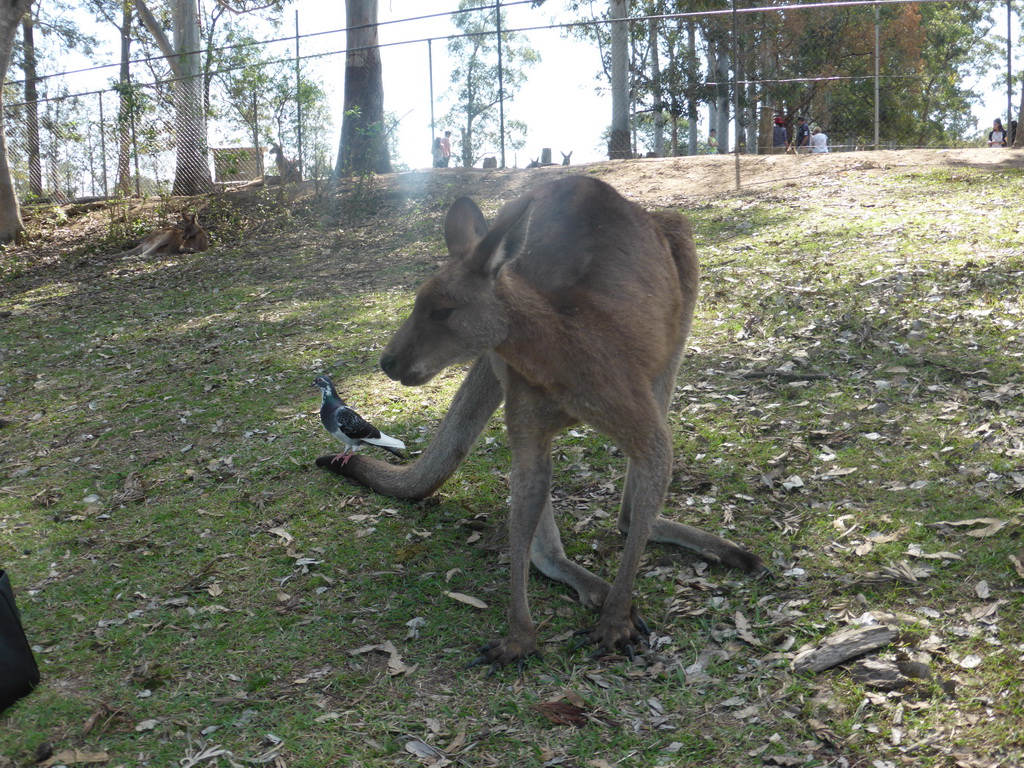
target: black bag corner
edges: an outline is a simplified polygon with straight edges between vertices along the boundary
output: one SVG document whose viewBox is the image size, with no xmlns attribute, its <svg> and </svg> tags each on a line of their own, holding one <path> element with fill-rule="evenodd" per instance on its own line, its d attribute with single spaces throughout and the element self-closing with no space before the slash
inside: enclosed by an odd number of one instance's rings
<svg viewBox="0 0 1024 768">
<path fill-rule="evenodd" d="M 7 572 L 0 568 L 0 713 L 31 692 L 40 680 L 40 674 L 31 649 L 23 629 L 15 602 L 13 590 Z"/>
</svg>

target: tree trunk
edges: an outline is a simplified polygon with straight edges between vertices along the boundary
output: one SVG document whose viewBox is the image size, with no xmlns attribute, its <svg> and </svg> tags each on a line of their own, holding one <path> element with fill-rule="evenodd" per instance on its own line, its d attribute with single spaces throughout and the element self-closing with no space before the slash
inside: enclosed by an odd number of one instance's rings
<svg viewBox="0 0 1024 768">
<path fill-rule="evenodd" d="M 729 86 L 729 77 L 730 57 L 724 50 L 725 44 L 720 41 L 717 59 L 717 70 L 713 75 L 718 85 L 716 86 L 717 114 L 718 122 L 716 128 L 718 136 L 718 153 L 723 154 L 729 153 L 729 123 L 730 119 Z"/>
<path fill-rule="evenodd" d="M 36 59 L 34 43 L 34 20 L 31 12 L 24 14 L 21 22 L 23 35 L 24 83 L 24 96 L 26 115 L 26 133 L 29 179 L 29 190 L 32 195 L 39 197 L 43 196 L 41 156 L 38 111 L 38 101 Z"/>
<path fill-rule="evenodd" d="M 368 173 L 390 173 L 392 169 L 388 149 L 384 118 L 382 69 L 378 45 L 377 16 L 377 0 L 346 0 L 347 52 L 345 74 L 343 121 L 335 176 Z"/>
<path fill-rule="evenodd" d="M 688 41 L 687 56 L 689 61 L 687 78 L 688 88 L 691 93 L 687 99 L 688 137 L 688 155 L 696 155 L 698 146 L 698 120 L 699 116 L 697 99 L 691 94 L 696 87 L 695 82 L 698 77 L 696 51 L 696 25 L 692 19 L 687 19 L 687 31 Z M 710 120 L 709 124 L 713 126 Z"/>
<path fill-rule="evenodd" d="M 129 63 L 130 59 L 132 10 L 131 6 L 125 2 L 122 7 L 122 23 L 119 31 L 121 36 L 119 87 L 119 104 L 117 120 L 118 142 L 117 176 L 115 190 L 115 194 L 127 196 L 131 194 L 131 128 L 133 95 L 130 90 L 131 84 Z"/>
<path fill-rule="evenodd" d="M 714 80 L 718 67 L 718 60 L 716 47 L 713 41 L 710 39 L 707 43 L 707 65 L 708 81 Z M 713 97 L 708 100 L 708 115 L 709 129 L 718 129 L 718 109 L 719 103 L 716 97 Z M 721 139 L 718 144 L 721 145 Z"/>
<path fill-rule="evenodd" d="M 755 84 L 751 83 L 747 87 L 746 122 L 746 154 L 757 154 L 758 116 L 758 98 Z"/>
<path fill-rule="evenodd" d="M 3 123 L 3 95 L 0 87 L 0 242 L 9 242 L 18 238 L 24 227 L 20 217 L 20 210 L 12 178 L 7 154 L 6 133 Z M 31 0 L 9 0 L 0 10 L 0 85 L 5 81 L 21 17 L 27 12 L 31 4 Z"/>
<path fill-rule="evenodd" d="M 193 0 L 174 0 L 172 8 L 172 20 L 174 47 L 180 72 L 174 88 L 176 119 L 177 147 L 177 161 L 173 191 L 177 195 L 194 195 L 208 191 L 212 183 L 210 173 L 207 148 L 207 128 L 203 94 L 202 60 L 200 54 L 201 38 L 197 3 Z"/>
<path fill-rule="evenodd" d="M 649 24 L 649 43 L 651 54 L 651 70 L 654 118 L 654 143 L 653 150 L 658 157 L 664 156 L 664 120 L 663 99 L 658 44 L 659 46 L 658 20 L 650 19 Z M 648 8 L 648 15 L 653 16 L 657 13 L 656 3 L 650 2 Z"/>
<path fill-rule="evenodd" d="M 619 159 L 631 157 L 629 125 L 628 78 L 628 26 L 626 21 L 610 24 L 612 66 L 611 70 L 612 116 L 608 154 L 610 159 Z M 609 16 L 611 20 L 628 18 L 627 0 L 609 0 Z"/>
<path fill-rule="evenodd" d="M 1012 147 L 1015 148 L 1024 148 L 1024 130 L 1019 122 L 1024 110 L 1024 82 L 1022 82 L 1020 106 L 1018 110 L 1018 122 L 1016 134 L 1013 138 Z M 1010 130 L 1013 125 L 1008 125 L 1006 130 Z"/>
</svg>

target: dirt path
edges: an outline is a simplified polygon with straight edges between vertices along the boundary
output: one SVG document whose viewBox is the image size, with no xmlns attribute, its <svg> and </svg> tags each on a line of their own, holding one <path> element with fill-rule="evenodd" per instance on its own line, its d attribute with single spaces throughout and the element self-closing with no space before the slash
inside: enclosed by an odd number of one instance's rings
<svg viewBox="0 0 1024 768">
<path fill-rule="evenodd" d="M 737 164 L 735 156 L 695 156 L 595 163 L 568 167 L 557 166 L 528 170 L 485 171 L 477 169 L 420 170 L 389 176 L 388 184 L 413 196 L 454 194 L 482 198 L 508 199 L 522 193 L 539 181 L 583 172 L 606 180 L 627 196 L 644 204 L 655 205 L 683 198 L 712 196 L 737 192 Z M 739 191 L 757 191 L 779 184 L 799 184 L 815 177 L 830 176 L 852 172 L 883 172 L 939 167 L 999 170 L 1024 168 L 1024 152 L 1006 149 L 971 148 L 959 149 L 849 152 L 812 155 L 777 155 L 739 156 Z"/>
</svg>

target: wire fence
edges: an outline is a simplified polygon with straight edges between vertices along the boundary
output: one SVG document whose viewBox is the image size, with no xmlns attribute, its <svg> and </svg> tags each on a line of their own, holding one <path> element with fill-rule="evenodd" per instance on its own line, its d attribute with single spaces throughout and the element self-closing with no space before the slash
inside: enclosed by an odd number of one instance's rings
<svg viewBox="0 0 1024 768">
<path fill-rule="evenodd" d="M 960 146 L 985 142 L 969 110 L 977 84 L 970 61 L 946 61 L 944 70 L 928 59 L 929 25 L 954 23 L 983 39 L 967 51 L 986 50 L 993 67 L 1002 60 L 1008 90 L 1003 120 L 1010 145 L 1015 138 L 1009 31 L 1001 51 L 992 42 L 992 20 L 983 4 L 896 0 L 730 6 L 698 13 L 659 13 L 667 4 L 648 1 L 645 14 L 628 16 L 626 0 L 599 3 L 602 18 L 557 17 L 542 24 L 501 24 L 499 14 L 529 1 L 513 0 L 460 11 L 480 15 L 484 26 L 457 35 L 394 34 L 381 51 L 402 51 L 430 81 L 415 97 L 418 113 L 430 112 L 430 126 L 415 129 L 437 136 L 436 113 L 453 100 L 442 92 L 455 63 L 437 57 L 458 38 L 494 37 L 497 57 L 507 56 L 498 82 L 515 67 L 513 43 L 546 32 L 559 35 L 564 45 L 585 46 L 593 55 L 592 73 L 556 83 L 556 89 L 591 92 L 598 116 L 574 126 L 576 134 L 611 158 L 739 152 L 751 154 Z M 160 194 L 292 179 L 298 171 L 306 178 L 327 177 L 334 168 L 340 124 L 339 98 L 347 51 L 342 28 L 300 34 L 297 14 L 294 35 L 260 41 L 248 40 L 197 52 L 197 76 L 171 76 L 160 56 L 136 58 L 114 74 L 110 65 L 29 78 L 5 84 L 3 117 L 13 181 L 23 202 Z M 517 153 L 506 164 L 506 149 L 518 127 L 530 123 L 506 78 L 494 106 L 496 133 L 485 156 L 455 152 L 475 165 L 521 164 Z M 403 153 L 401 116 L 392 116 L 393 152 Z M 397 20 L 416 30 L 448 13 Z M 526 69 L 514 87 L 521 93 L 534 84 Z M 454 140 L 468 141 L 464 127 L 458 126 Z M 548 46 L 548 56 L 559 56 L 557 43 Z M 404 159 L 411 165 L 425 165 L 418 156 Z M 81 88 L 82 79 L 103 87 Z"/>
</svg>

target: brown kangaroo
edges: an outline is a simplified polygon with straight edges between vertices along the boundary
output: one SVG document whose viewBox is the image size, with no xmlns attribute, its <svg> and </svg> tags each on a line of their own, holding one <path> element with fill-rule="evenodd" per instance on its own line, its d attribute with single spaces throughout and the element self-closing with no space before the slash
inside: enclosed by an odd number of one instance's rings
<svg viewBox="0 0 1024 768">
<path fill-rule="evenodd" d="M 195 213 L 187 214 L 183 213 L 178 223 L 173 226 L 155 230 L 146 237 L 138 246 L 116 255 L 121 257 L 144 256 L 152 254 L 169 255 L 184 253 L 195 253 L 207 250 L 209 246 L 209 239 L 206 230 L 200 226 Z"/>
<path fill-rule="evenodd" d="M 619 648 L 629 653 L 649 630 L 632 603 L 632 589 L 642 551 L 649 540 L 676 545 L 749 572 L 765 568 L 759 557 L 713 534 L 663 518 L 660 514 L 672 470 L 672 444 L 666 419 L 698 292 L 699 269 L 689 221 L 678 213 L 648 213 L 599 180 L 577 175 L 546 183 L 502 207 L 490 229 L 477 206 L 466 197 L 455 201 L 444 224 L 450 261 L 419 289 L 412 312 L 385 349 L 380 364 L 389 377 L 411 386 L 424 384 L 449 364 L 475 360 L 435 437 L 416 463 L 400 467 L 359 455 L 335 470 L 382 493 L 403 498 L 424 498 L 442 484 L 460 464 L 502 399 L 512 459 L 509 534 L 511 581 L 508 636 L 485 645 L 474 663 L 507 664 L 537 654 L 536 634 L 528 606 L 527 581 L 530 560 L 544 574 L 573 588 L 584 605 L 601 613 L 595 625 L 582 632 L 601 654 Z M 612 585 L 566 558 L 550 500 L 553 436 L 577 422 L 587 422 L 612 438 L 629 459 L 618 525 L 627 538 L 619 570 Z M 325 456 L 316 463 L 330 468 Z"/>
<path fill-rule="evenodd" d="M 300 181 L 303 179 L 297 161 L 287 159 L 280 144 L 273 143 L 270 151 L 275 157 L 275 161 L 278 171 L 278 178 L 276 183 L 283 184 Z M 265 177 L 266 184 L 271 184 L 274 177 Z"/>
</svg>

